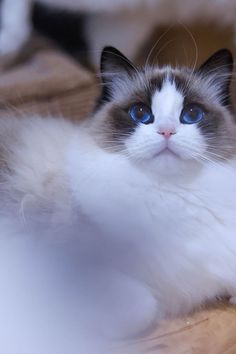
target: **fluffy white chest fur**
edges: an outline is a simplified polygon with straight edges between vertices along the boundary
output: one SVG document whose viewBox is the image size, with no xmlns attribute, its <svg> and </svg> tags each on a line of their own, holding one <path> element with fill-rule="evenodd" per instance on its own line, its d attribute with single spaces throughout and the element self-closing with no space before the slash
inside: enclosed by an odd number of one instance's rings
<svg viewBox="0 0 236 354">
<path fill-rule="evenodd" d="M 82 127 L 76 131 L 70 123 L 59 120 L 46 120 L 36 119 L 31 123 L 34 130 L 30 129 L 26 119 L 20 122 L 21 125 L 27 124 L 27 129 L 23 132 L 25 144 L 14 162 L 16 174 L 9 179 L 10 186 L 2 184 L 12 195 L 7 209 L 5 197 L 0 211 L 5 212 L 0 221 L 2 249 L 7 238 L 20 238 L 34 243 L 40 236 L 43 243 L 62 244 L 66 250 L 73 248 L 73 254 L 80 259 L 76 267 L 86 264 L 93 269 L 96 275 L 99 268 L 100 279 L 112 284 L 108 298 L 116 306 L 118 293 L 121 308 L 129 303 L 129 311 L 120 319 L 120 307 L 113 316 L 115 326 L 104 321 L 104 326 L 114 335 L 132 334 L 140 331 L 163 317 L 187 312 L 207 301 L 223 295 L 235 296 L 236 284 L 235 270 L 236 266 L 236 203 L 232 194 L 236 187 L 235 169 L 233 161 L 224 165 L 218 164 L 205 167 L 198 176 L 189 175 L 183 180 L 166 180 L 165 176 L 156 176 L 150 175 L 134 166 L 124 156 L 110 153 L 100 149 Z M 95 294 L 99 293 L 100 280 L 95 287 Z M 41 273 L 48 272 L 43 265 Z M 81 269 L 73 268 L 79 275 Z M 32 259 L 27 261 L 32 267 Z M 91 281 L 96 284 L 93 275 Z M 11 262 L 11 257 L 4 266 Z M 10 213 L 5 214 L 9 207 Z M 81 305 L 79 300 L 77 306 Z"/>
<path fill-rule="evenodd" d="M 109 231 L 109 237 L 118 238 L 113 242 L 130 242 L 128 258 L 132 258 L 132 244 L 138 255 L 134 265 L 135 270 L 140 269 L 141 277 L 145 277 L 154 294 L 161 302 L 159 310 L 165 313 L 169 312 L 173 314 L 191 310 L 194 306 L 201 304 L 203 300 L 208 300 L 221 295 L 230 295 L 234 296 L 236 280 L 235 270 L 236 264 L 236 203 L 233 197 L 233 192 L 236 186 L 235 169 L 234 162 L 205 167 L 199 176 L 187 176 L 182 181 L 174 179 L 166 181 L 165 177 L 147 176 L 139 171 L 123 158 L 96 150 L 82 153 L 82 148 L 78 142 L 77 147 L 73 147 L 74 151 L 70 155 L 69 175 L 74 189 L 74 194 L 84 213 L 90 216 L 98 230 Z M 121 266 L 127 255 L 119 254 Z"/>
</svg>

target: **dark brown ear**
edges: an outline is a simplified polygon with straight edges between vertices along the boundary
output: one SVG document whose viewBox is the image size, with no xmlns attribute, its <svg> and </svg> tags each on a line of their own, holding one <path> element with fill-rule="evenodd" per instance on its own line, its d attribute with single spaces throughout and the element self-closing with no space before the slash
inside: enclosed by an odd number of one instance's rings
<svg viewBox="0 0 236 354">
<path fill-rule="evenodd" d="M 106 75 L 107 74 L 112 76 L 115 75 L 125 74 L 128 75 L 132 75 L 133 73 L 136 69 L 133 63 L 118 50 L 116 48 L 109 46 L 108 46 L 103 49 L 101 56 L 101 73 Z"/>
<path fill-rule="evenodd" d="M 228 105 L 230 102 L 230 85 L 232 77 L 233 65 L 233 57 L 231 53 L 228 49 L 221 49 L 214 54 L 207 60 L 202 64 L 198 70 L 200 74 L 208 78 L 212 81 L 212 85 L 214 85 L 219 95 L 220 100 L 223 105 Z"/>
<path fill-rule="evenodd" d="M 103 49 L 101 56 L 101 63 L 100 67 L 103 85 L 102 95 L 101 99 L 103 102 L 110 101 L 112 97 L 112 89 L 116 83 L 117 80 L 121 80 L 128 76 L 131 77 L 135 74 L 136 70 L 137 70 L 133 63 L 127 58 L 117 49 L 110 46 L 108 46 Z"/>
</svg>

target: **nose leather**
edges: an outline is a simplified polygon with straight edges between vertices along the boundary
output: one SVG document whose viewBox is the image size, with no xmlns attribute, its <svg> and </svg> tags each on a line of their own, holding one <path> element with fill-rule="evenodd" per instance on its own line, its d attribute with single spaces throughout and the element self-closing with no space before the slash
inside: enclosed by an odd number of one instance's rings
<svg viewBox="0 0 236 354">
<path fill-rule="evenodd" d="M 173 135 L 177 133 L 172 129 L 165 129 L 161 131 L 158 131 L 158 134 L 162 135 L 166 138 L 168 139 L 169 138 Z"/>
</svg>

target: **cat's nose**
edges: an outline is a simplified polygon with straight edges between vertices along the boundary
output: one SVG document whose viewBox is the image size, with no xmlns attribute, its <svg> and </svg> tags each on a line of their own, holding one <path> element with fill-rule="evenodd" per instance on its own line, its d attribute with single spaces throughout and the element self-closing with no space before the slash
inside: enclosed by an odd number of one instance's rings
<svg viewBox="0 0 236 354">
<path fill-rule="evenodd" d="M 160 130 L 156 131 L 158 132 L 158 134 L 162 135 L 166 138 L 170 138 L 172 135 L 176 134 L 176 131 L 173 129 L 162 129 L 164 130 Z"/>
</svg>

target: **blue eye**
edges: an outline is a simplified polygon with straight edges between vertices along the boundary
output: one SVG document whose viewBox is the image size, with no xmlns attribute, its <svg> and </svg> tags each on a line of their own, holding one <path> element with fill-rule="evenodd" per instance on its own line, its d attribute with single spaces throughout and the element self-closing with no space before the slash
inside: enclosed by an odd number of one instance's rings
<svg viewBox="0 0 236 354">
<path fill-rule="evenodd" d="M 180 118 L 180 122 L 184 124 L 194 124 L 199 122 L 204 118 L 205 114 L 204 110 L 199 106 L 195 104 L 190 104 L 192 105 L 187 105 L 182 111 Z"/>
<path fill-rule="evenodd" d="M 132 105 L 129 110 L 129 114 L 132 120 L 138 123 L 148 124 L 153 123 L 154 119 L 154 117 L 150 108 L 146 105 L 142 103 L 137 103 L 133 105 Z"/>
</svg>

